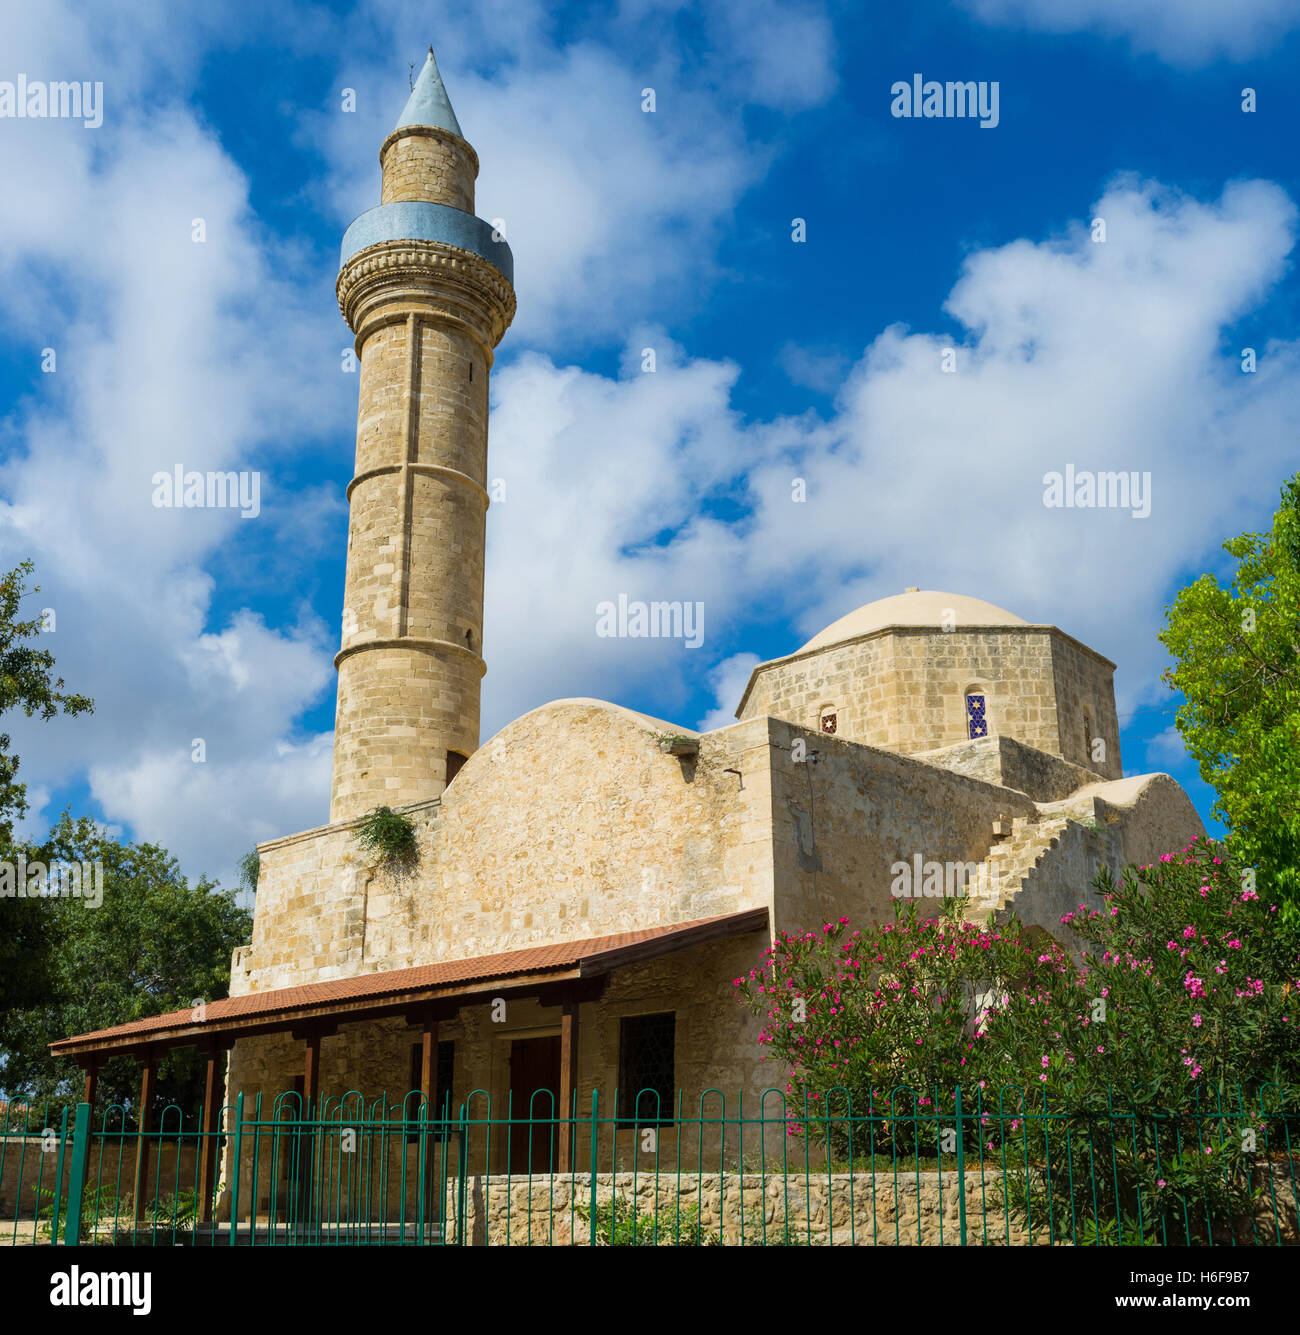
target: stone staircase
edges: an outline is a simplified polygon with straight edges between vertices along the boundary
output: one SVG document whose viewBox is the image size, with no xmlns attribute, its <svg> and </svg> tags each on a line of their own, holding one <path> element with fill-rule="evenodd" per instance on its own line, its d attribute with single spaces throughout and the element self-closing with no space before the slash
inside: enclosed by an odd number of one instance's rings
<svg viewBox="0 0 1300 1335">
<path fill-rule="evenodd" d="M 1034 817 L 1016 817 L 1011 821 L 1009 834 L 995 839 L 981 868 L 976 886 L 972 888 L 965 915 L 967 921 L 983 923 L 990 913 L 1000 915 L 1017 895 L 1031 888 L 1040 863 L 1059 844 L 1062 834 L 1077 816 L 1053 812 Z"/>
</svg>

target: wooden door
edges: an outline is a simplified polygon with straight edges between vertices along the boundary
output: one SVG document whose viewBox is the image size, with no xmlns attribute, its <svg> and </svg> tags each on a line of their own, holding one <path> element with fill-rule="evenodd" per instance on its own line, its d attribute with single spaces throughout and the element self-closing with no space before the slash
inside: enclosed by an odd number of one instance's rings
<svg viewBox="0 0 1300 1335">
<path fill-rule="evenodd" d="M 561 1060 L 561 1036 L 556 1035 L 512 1041 L 510 1057 L 511 1124 L 510 1133 L 510 1170 L 515 1174 L 551 1172 L 556 1161 L 560 1129 L 556 1122 L 559 1096 Z"/>
</svg>

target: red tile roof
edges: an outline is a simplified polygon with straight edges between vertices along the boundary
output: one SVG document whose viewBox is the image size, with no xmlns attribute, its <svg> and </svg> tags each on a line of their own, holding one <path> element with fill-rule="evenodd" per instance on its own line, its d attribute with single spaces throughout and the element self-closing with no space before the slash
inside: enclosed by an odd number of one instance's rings
<svg viewBox="0 0 1300 1335">
<path fill-rule="evenodd" d="M 158 1038 L 195 1040 L 228 1027 L 246 1028 L 258 1019 L 287 1021 L 293 1013 L 337 1006 L 341 1014 L 363 1019 L 367 1001 L 379 1006 L 449 996 L 525 976 L 545 982 L 549 973 L 592 978 L 620 965 L 666 953 L 716 938 L 766 928 L 768 919 L 766 907 L 677 924 L 402 969 L 369 973 L 219 999 L 206 1004 L 204 1021 L 195 1022 L 189 1008 L 58 1040 L 49 1045 L 55 1055 L 90 1052 L 100 1046 L 118 1048 L 131 1046 L 121 1040 Z M 433 993 L 427 998 L 409 994 Z"/>
</svg>

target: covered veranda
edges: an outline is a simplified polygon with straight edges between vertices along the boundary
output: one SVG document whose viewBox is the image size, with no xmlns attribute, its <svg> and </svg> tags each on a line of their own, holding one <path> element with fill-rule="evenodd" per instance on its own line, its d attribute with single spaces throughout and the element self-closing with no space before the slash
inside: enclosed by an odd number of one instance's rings
<svg viewBox="0 0 1300 1335">
<path fill-rule="evenodd" d="M 394 970 L 380 971 L 244 994 L 51 1043 L 52 1053 L 74 1059 L 84 1070 L 83 1103 L 94 1107 L 98 1071 L 108 1057 L 131 1056 L 140 1066 L 139 1118 L 135 1136 L 132 1207 L 138 1223 L 146 1190 L 158 1061 L 170 1049 L 196 1046 L 204 1056 L 205 1072 L 196 1171 L 199 1218 L 206 1223 L 213 1219 L 226 1094 L 225 1060 L 239 1041 L 272 1034 L 300 1045 L 295 1082 L 306 1116 L 321 1103 L 321 1041 L 338 1033 L 340 1026 L 381 1020 L 406 1024 L 419 1044 L 419 1100 L 427 1110 L 439 1107 L 438 1060 L 440 1028 L 455 1020 L 463 1009 L 526 1000 L 559 1010 L 557 1109 L 570 1110 L 578 1084 L 578 1063 L 586 1011 L 601 999 L 615 971 L 711 942 L 768 930 L 768 909 L 758 908 L 695 921 Z M 560 1173 L 572 1169 L 570 1137 L 558 1136 L 554 1166 Z"/>
</svg>

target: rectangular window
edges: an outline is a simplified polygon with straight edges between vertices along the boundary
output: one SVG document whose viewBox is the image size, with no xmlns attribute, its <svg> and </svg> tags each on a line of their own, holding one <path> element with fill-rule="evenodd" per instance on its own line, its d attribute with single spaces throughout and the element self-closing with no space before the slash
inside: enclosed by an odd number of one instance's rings
<svg viewBox="0 0 1300 1335">
<path fill-rule="evenodd" d="M 622 1124 L 631 1127 L 672 1125 L 674 1118 L 676 1093 L 674 1075 L 675 1035 L 675 1012 L 625 1017 L 620 1020 L 618 1100 L 617 1116 Z"/>
</svg>

